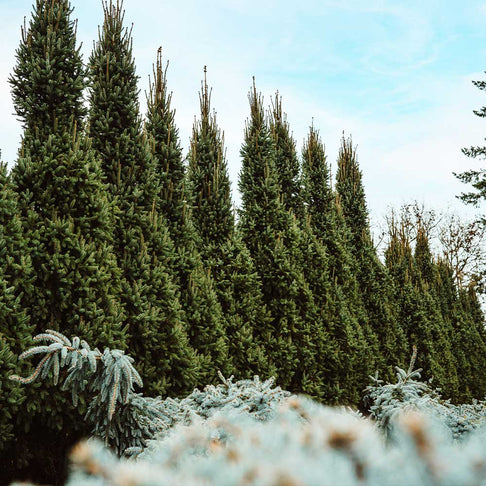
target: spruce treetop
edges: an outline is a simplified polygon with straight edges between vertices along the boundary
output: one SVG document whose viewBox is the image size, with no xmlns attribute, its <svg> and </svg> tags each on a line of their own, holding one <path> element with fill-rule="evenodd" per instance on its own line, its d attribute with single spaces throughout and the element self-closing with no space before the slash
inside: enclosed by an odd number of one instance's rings
<svg viewBox="0 0 486 486">
<path fill-rule="evenodd" d="M 418 227 L 416 237 L 414 259 L 421 279 L 424 283 L 433 284 L 435 278 L 435 266 L 428 236 L 426 230 L 421 226 Z"/>
<path fill-rule="evenodd" d="M 9 80 L 11 86 L 15 110 L 25 129 L 39 138 L 46 138 L 59 128 L 69 127 L 74 122 L 80 127 L 87 110 L 83 104 L 83 91 L 86 86 L 86 76 L 80 52 L 80 47 L 76 47 L 76 22 L 71 19 L 72 9 L 69 0 L 36 0 L 33 13 L 28 27 L 24 24 L 20 46 L 16 51 L 17 63 Z"/>
<path fill-rule="evenodd" d="M 90 118 L 91 130 L 98 134 L 98 128 L 103 130 L 100 135 L 107 137 L 128 126 L 139 126 L 140 122 L 138 111 L 138 94 L 136 68 L 132 52 L 132 44 L 131 29 L 124 27 L 124 16 L 123 5 L 119 0 L 115 3 L 111 0 L 103 2 L 104 21 L 90 59 L 90 73 L 92 81 L 90 96 L 91 105 Z M 105 126 L 108 120 L 109 126 Z"/>
<path fill-rule="evenodd" d="M 336 188 L 339 195 L 340 203 L 347 223 L 353 235 L 353 242 L 356 249 L 361 247 L 361 243 L 370 240 L 368 213 L 365 196 L 364 187 L 362 181 L 362 174 L 359 168 L 356 154 L 356 150 L 353 146 L 351 137 L 345 138 L 343 136 L 338 158 L 338 166 Z"/>
<path fill-rule="evenodd" d="M 189 172 L 188 176 L 193 198 L 193 216 L 195 224 L 204 242 L 208 243 L 218 241 L 222 243 L 231 236 L 234 230 L 234 217 L 232 207 L 230 183 L 224 149 L 224 136 L 217 125 L 215 112 L 211 112 L 211 94 L 207 84 L 205 67 L 204 80 L 200 94 L 200 120 L 194 124 L 191 142 L 191 150 L 189 160 Z"/>
<path fill-rule="evenodd" d="M 318 227 L 318 233 L 321 234 L 327 225 L 322 219 L 326 220 L 333 211 L 333 206 L 335 197 L 331 188 L 331 175 L 324 146 L 320 138 L 319 132 L 311 125 L 307 139 L 305 140 L 302 152 L 302 158 L 303 162 L 302 169 L 303 186 L 302 191 L 307 210 L 312 219 L 312 225 Z"/>
<path fill-rule="evenodd" d="M 162 54 L 162 49 L 158 48 L 156 64 L 153 71 L 153 80 L 150 84 L 149 92 L 147 96 L 147 109 L 145 129 L 150 139 L 151 151 L 155 159 L 155 169 L 160 186 L 158 205 L 160 211 L 172 225 L 181 220 L 184 207 L 184 182 L 185 172 L 178 130 L 175 124 L 175 111 L 171 106 L 172 93 L 168 93 L 167 82 L 167 75 L 168 61 L 163 67 Z"/>
<path fill-rule="evenodd" d="M 139 110 L 137 80 L 135 63 L 132 53 L 132 43 L 131 30 L 123 27 L 124 15 L 121 2 L 104 2 L 104 22 L 97 42 L 90 58 L 90 129 L 93 139 L 93 147 L 101 158 L 105 179 L 113 196 L 121 196 L 119 202 L 120 206 L 136 204 L 144 209 L 151 208 L 158 190 L 154 177 L 153 162 L 146 138 L 142 132 L 142 126 Z"/>
<path fill-rule="evenodd" d="M 276 171 L 282 197 L 283 203 L 286 209 L 290 210 L 298 217 L 302 216 L 302 206 L 300 180 L 300 167 L 297 155 L 295 141 L 290 131 L 290 127 L 286 115 L 282 109 L 282 98 L 277 92 L 273 101 L 269 119 L 270 129 L 275 145 L 275 159 Z"/>
<path fill-rule="evenodd" d="M 278 231 L 286 227 L 288 219 L 280 209 L 281 204 L 279 186 L 275 168 L 275 147 L 264 113 L 262 96 L 256 92 L 255 80 L 248 96 L 250 107 L 250 117 L 245 126 L 245 140 L 240 151 L 242 159 L 242 168 L 240 172 L 238 184 L 241 194 L 242 203 L 241 208 L 240 228 L 249 235 L 254 232 L 258 234 L 265 234 L 271 228 Z M 250 252 L 254 250 L 249 246 Z"/>
</svg>

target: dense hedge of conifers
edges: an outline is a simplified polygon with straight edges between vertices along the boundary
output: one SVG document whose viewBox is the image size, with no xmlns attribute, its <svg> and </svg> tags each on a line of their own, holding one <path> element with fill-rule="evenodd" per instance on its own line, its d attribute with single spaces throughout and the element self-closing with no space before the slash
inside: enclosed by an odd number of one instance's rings
<svg viewBox="0 0 486 486">
<path fill-rule="evenodd" d="M 474 288 L 459 288 L 446 261 L 432 255 L 426 233 L 419 230 L 414 246 L 400 230 L 391 233 L 385 264 L 379 260 L 372 243 L 361 173 L 351 139 L 342 139 L 334 185 L 319 133 L 313 126 L 299 154 L 278 95 L 268 113 L 254 83 L 249 94 L 250 109 L 241 147 L 241 170 L 238 184 L 242 202 L 235 222 L 222 135 L 210 104 L 209 90 L 205 79 L 200 96 L 200 115 L 194 126 L 189 153 L 183 155 L 163 63 L 159 52 L 149 90 L 147 114 L 141 118 L 130 31 L 124 27 L 122 6 L 107 2 L 100 36 L 88 61 L 84 64 L 75 40 L 75 25 L 69 0 L 37 0 L 29 23 L 22 36 L 10 81 L 15 109 L 24 129 L 19 155 L 9 173 L 4 164 L 0 171 L 0 458 L 6 477 L 31 477 L 40 482 L 61 481 L 66 449 L 87 433 L 83 420 L 63 393 L 44 383 L 23 390 L 6 377 L 22 370 L 15 356 L 30 345 L 32 335 L 47 328 L 78 335 L 99 347 L 122 348 L 137 359 L 147 395 L 182 396 L 197 386 L 217 382 L 217 371 L 240 378 L 275 376 L 279 385 L 292 392 L 303 392 L 326 404 L 358 404 L 368 375 L 381 368 L 389 378 L 394 364 L 404 363 L 413 343 L 419 347 L 419 363 L 447 397 L 457 402 L 485 396 L 486 379 L 476 373 L 485 365 L 483 316 Z"/>
</svg>

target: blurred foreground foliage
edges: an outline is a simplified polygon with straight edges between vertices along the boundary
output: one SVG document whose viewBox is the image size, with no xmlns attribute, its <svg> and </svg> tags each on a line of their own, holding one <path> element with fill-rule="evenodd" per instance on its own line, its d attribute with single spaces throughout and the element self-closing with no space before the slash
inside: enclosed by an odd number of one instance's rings
<svg viewBox="0 0 486 486">
<path fill-rule="evenodd" d="M 403 485 L 483 485 L 486 477 L 486 403 L 478 401 L 468 405 L 456 405 L 440 397 L 439 391 L 432 388 L 430 382 L 421 382 L 420 369 L 414 369 L 416 354 L 415 348 L 408 370 L 396 367 L 396 383 L 385 383 L 375 376 L 371 385 L 365 389 L 365 401 L 369 408 L 369 416 L 345 407 L 333 408 L 322 405 L 304 396 L 295 396 L 275 386 L 272 379 L 264 381 L 259 379 L 235 381 L 220 376 L 222 383 L 195 390 L 184 399 L 147 398 L 134 392 L 133 384 L 142 384 L 130 358 L 120 351 L 107 349 L 102 353 L 76 338 L 71 340 L 56 332 L 48 331 L 36 337 L 38 341 L 51 341 L 49 346 L 36 346 L 23 353 L 23 359 L 36 354 L 43 355 L 35 371 L 28 379 L 14 376 L 14 380 L 26 383 L 51 375 L 72 392 L 75 401 L 77 394 L 88 392 L 91 400 L 86 418 L 93 427 L 93 437 L 76 445 L 70 456 L 72 470 L 67 485 L 236 485 Z"/>
</svg>

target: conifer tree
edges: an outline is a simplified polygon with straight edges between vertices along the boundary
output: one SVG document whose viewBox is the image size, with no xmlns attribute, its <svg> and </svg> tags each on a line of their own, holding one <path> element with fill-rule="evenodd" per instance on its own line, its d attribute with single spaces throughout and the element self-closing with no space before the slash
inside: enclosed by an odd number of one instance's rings
<svg viewBox="0 0 486 486">
<path fill-rule="evenodd" d="M 453 350 L 454 337 L 452 323 L 442 311 L 440 300 L 439 277 L 436 265 L 431 251 L 428 237 L 424 228 L 419 226 L 417 231 L 414 255 L 414 268 L 415 284 L 424 296 L 429 317 L 435 316 L 430 326 L 432 350 L 430 359 L 434 361 L 435 372 L 434 377 L 438 386 L 442 387 L 444 396 L 457 400 L 459 384 L 457 370 L 457 365 Z"/>
<path fill-rule="evenodd" d="M 390 227 L 390 241 L 385 254 L 387 266 L 394 281 L 394 294 L 399 310 L 399 319 L 408 338 L 410 345 L 417 346 L 418 352 L 418 363 L 424 370 L 425 378 L 433 378 L 435 383 L 443 386 L 442 392 L 456 391 L 452 388 L 458 384 L 446 381 L 447 369 L 454 360 L 450 353 L 450 344 L 444 341 L 444 333 L 441 334 L 442 316 L 435 300 L 429 291 L 429 285 L 421 279 L 412 248 L 406 231 L 401 222 L 392 221 Z M 424 255 L 419 255 L 419 259 L 424 259 Z"/>
<path fill-rule="evenodd" d="M 342 213 L 336 202 L 336 196 L 331 186 L 331 173 L 324 147 L 317 130 L 312 125 L 302 151 L 302 191 L 305 210 L 311 226 L 314 233 L 323 244 L 327 250 L 331 272 L 339 284 L 345 288 L 347 293 L 351 294 L 357 290 L 356 277 L 352 271 L 352 258 L 349 246 L 350 235 Z"/>
<path fill-rule="evenodd" d="M 159 48 L 153 74 L 153 82 L 151 82 L 147 99 L 147 111 L 145 129 L 150 138 L 151 151 L 154 155 L 155 161 L 155 169 L 159 186 L 159 196 L 157 200 L 157 209 L 166 219 L 173 236 L 177 234 L 175 230 L 183 217 L 185 203 L 184 198 L 185 172 L 178 130 L 175 124 L 175 111 L 171 107 L 172 94 L 167 91 L 167 74 L 168 62 L 164 69 L 162 58 L 162 49 Z"/>
<path fill-rule="evenodd" d="M 407 358 L 407 348 L 406 337 L 397 319 L 397 310 L 394 304 L 392 293 L 392 281 L 386 269 L 379 260 L 372 243 L 369 225 L 369 219 L 361 173 L 351 138 L 347 140 L 343 137 L 338 159 L 338 166 L 336 188 L 338 196 L 338 202 L 342 210 L 346 224 L 350 233 L 350 248 L 354 261 L 354 268 L 367 317 L 361 323 L 370 344 L 375 352 L 377 369 L 386 369 L 385 373 L 388 377 L 393 371 L 394 362 L 405 362 Z"/>
<path fill-rule="evenodd" d="M 191 142 L 191 151 L 189 161 L 188 179 L 192 193 L 193 207 L 192 213 L 195 225 L 203 241 L 203 245 L 215 240 L 222 242 L 230 237 L 234 230 L 234 217 L 231 198 L 231 187 L 224 150 L 224 142 L 223 137 L 217 125 L 215 114 L 210 112 L 210 93 L 205 78 L 200 95 L 200 121 L 194 124 Z"/>
<path fill-rule="evenodd" d="M 28 134 L 44 142 L 53 133 L 71 128 L 73 122 L 77 123 L 79 129 L 86 111 L 83 101 L 83 91 L 86 86 L 85 70 L 80 53 L 80 47 L 76 47 L 76 22 L 71 19 L 72 10 L 69 0 L 36 0 L 29 26 L 23 25 L 21 44 L 16 52 L 17 63 L 9 80 L 11 86 L 15 110 L 22 122 L 25 131 L 24 139 Z"/>
<path fill-rule="evenodd" d="M 317 312 L 313 319 L 314 328 L 313 333 L 313 341 L 318 357 L 317 361 L 319 369 L 313 371 L 313 380 L 319 379 L 321 383 L 321 389 L 322 395 L 315 395 L 328 404 L 355 404 L 359 402 L 362 390 L 362 383 L 369 375 L 375 371 L 369 364 L 373 359 L 367 342 L 357 319 L 354 315 L 340 286 L 330 273 L 329 258 L 326 249 L 313 232 L 309 217 L 302 228 L 300 244 L 301 259 L 299 263 L 304 270 L 305 278 L 313 295 Z"/>
<path fill-rule="evenodd" d="M 455 345 L 458 349 L 454 349 L 456 356 L 459 349 L 464 354 L 470 369 L 469 380 L 467 374 L 463 380 L 462 371 L 459 377 L 460 381 L 461 401 L 467 400 L 471 396 L 477 399 L 485 396 L 486 384 L 485 379 L 482 375 L 477 373 L 477 369 L 484 369 L 486 357 L 484 352 L 486 345 L 486 333 L 484 323 L 484 315 L 478 295 L 472 284 L 470 287 L 458 289 L 457 298 L 457 307 L 454 308 L 454 314 L 457 320 L 453 322 L 456 340 Z M 458 360 L 458 371 L 460 365 Z"/>
<path fill-rule="evenodd" d="M 111 238 L 111 220 L 99 166 L 81 129 L 85 110 L 83 105 L 84 71 L 75 38 L 75 24 L 70 19 L 71 9 L 68 1 L 46 1 L 37 1 L 28 30 L 24 29 L 21 43 L 17 53 L 17 64 L 10 79 L 17 114 L 24 124 L 23 140 L 17 163 L 12 172 L 13 183 L 19 198 L 19 207 L 26 243 L 34 270 L 33 292 L 22 303 L 37 331 L 49 328 L 79 335 L 99 345 L 124 347 L 124 333 L 121 327 L 121 311 L 118 301 L 119 272 L 109 245 Z M 24 457 L 32 456 L 29 460 L 32 468 L 39 468 L 39 480 L 49 482 L 62 478 L 65 453 L 74 442 L 87 432 L 78 413 L 60 393 L 44 384 L 39 391 L 25 424 L 26 429 Z M 43 449 L 38 444 L 39 437 L 50 442 L 50 446 Z"/>
<path fill-rule="evenodd" d="M 155 163 L 144 135 L 138 110 L 137 79 L 132 51 L 131 33 L 123 25 L 122 4 L 104 3 L 104 23 L 90 59 L 90 132 L 95 150 L 99 156 L 110 199 L 114 206 L 114 249 L 122 275 L 122 299 L 126 314 L 124 322 L 129 334 L 128 350 L 141 359 L 141 375 L 149 394 L 182 394 L 192 388 L 197 378 L 196 361 L 193 350 L 189 345 L 176 288 L 169 273 L 169 263 L 173 256 L 173 248 L 165 221 L 156 208 L 159 187 L 155 174 Z"/>
<path fill-rule="evenodd" d="M 486 169 L 482 168 L 478 168 L 463 172 L 459 174 L 455 173 L 454 174 L 461 182 L 472 185 L 473 191 L 462 193 L 459 197 L 464 203 L 478 206 L 482 200 L 486 199 Z M 483 159 L 486 154 L 486 146 L 472 146 L 461 150 L 468 157 L 476 159 L 477 158 Z M 475 80 L 477 81 L 472 81 L 473 85 L 482 91 L 486 91 L 486 81 L 482 80 Z M 480 118 L 486 118 L 486 106 L 482 106 L 479 110 L 473 110 L 473 113 Z M 486 218 L 482 217 L 480 220 L 483 224 L 486 223 Z"/>
<path fill-rule="evenodd" d="M 336 179 L 336 190 L 339 196 L 339 201 L 347 224 L 351 234 L 351 238 L 352 250 L 355 255 L 367 248 L 371 240 L 369 225 L 369 219 L 364 188 L 362 181 L 362 174 L 359 167 L 355 148 L 353 147 L 351 137 L 345 139 L 343 135 L 338 158 L 338 165 Z"/>
<path fill-rule="evenodd" d="M 17 356 L 26 346 L 30 345 L 33 326 L 25 309 L 25 303 L 33 295 L 33 273 L 32 264 L 23 234 L 21 220 L 18 213 L 16 197 L 7 174 L 7 166 L 1 162 L 0 167 L 0 331 L 0 461 L 0 483 L 7 484 L 19 477 L 21 468 L 32 459 L 22 437 L 25 433 L 24 424 L 29 422 L 29 414 L 33 411 L 25 406 L 25 398 L 32 399 L 39 391 L 39 386 L 34 390 L 27 390 L 7 378 L 12 374 L 20 371 Z"/>
<path fill-rule="evenodd" d="M 254 84 L 249 96 L 251 115 L 245 130 L 245 139 L 241 150 L 242 162 L 239 184 L 242 198 L 239 231 L 253 258 L 262 283 L 264 301 L 272 314 L 272 322 L 265 332 L 267 341 L 267 354 L 271 363 L 277 366 L 277 378 L 280 385 L 289 390 L 316 393 L 315 384 L 307 382 L 308 371 L 316 369 L 314 364 L 318 358 L 313 339 L 314 333 L 314 321 L 317 311 L 312 294 L 299 267 L 299 243 L 301 236 L 295 221 L 280 200 L 279 187 L 275 166 L 275 146 L 263 112 L 261 97 L 257 95 Z"/>
<path fill-rule="evenodd" d="M 188 186 L 192 193 L 193 209 L 193 219 L 201 240 L 201 255 L 210 269 L 216 292 L 222 308 L 228 345 L 228 352 L 233 368 L 232 372 L 237 376 L 249 378 L 256 374 L 261 376 L 268 375 L 269 369 L 264 354 L 264 343 L 259 329 L 265 328 L 269 321 L 269 316 L 262 299 L 261 285 L 250 256 L 235 228 L 230 189 L 230 183 L 224 149 L 223 137 L 217 125 L 215 113 L 211 113 L 210 102 L 210 93 L 205 78 L 200 95 L 201 119 L 194 124 L 189 161 Z"/>
<path fill-rule="evenodd" d="M 166 69 L 163 68 L 161 51 L 159 48 L 154 75 L 154 79 L 149 91 L 147 119 L 145 126 L 150 141 L 151 152 L 155 162 L 155 176 L 159 187 L 154 205 L 167 220 L 170 235 L 174 243 L 175 253 L 172 259 L 172 274 L 180 292 L 180 299 L 191 344 L 198 353 L 201 367 L 198 384 L 202 385 L 219 381 L 217 371 L 227 374 L 231 372 L 231 365 L 227 358 L 228 347 L 224 329 L 222 312 L 210 273 L 204 266 L 199 250 L 200 246 L 200 239 L 194 224 L 190 208 L 192 204 L 190 193 L 185 187 L 185 171 L 177 129 L 174 118 L 175 113 L 170 104 L 171 97 L 167 89 Z"/>
<path fill-rule="evenodd" d="M 331 186 L 331 173 L 323 145 L 317 130 L 311 125 L 308 137 L 304 144 L 302 152 L 302 192 L 306 215 L 313 232 L 325 248 L 328 256 L 330 272 L 336 285 L 341 289 L 351 313 L 358 319 L 363 319 L 364 307 L 359 295 L 359 287 L 353 265 L 353 258 L 350 247 L 350 232 L 344 219 L 343 211 Z"/>
<path fill-rule="evenodd" d="M 277 92 L 272 106 L 270 120 L 270 127 L 271 133 L 275 146 L 275 164 L 277 177 L 284 206 L 287 210 L 291 210 L 296 217 L 301 220 L 303 216 L 303 208 L 300 183 L 300 164 L 297 156 L 295 140 L 292 136 L 287 118 L 282 109 L 282 99 Z"/>
<path fill-rule="evenodd" d="M 459 381 L 457 393 L 454 399 L 461 403 L 470 402 L 473 398 L 482 397 L 485 393 L 485 381 L 482 376 L 477 374 L 474 370 L 481 369 L 486 364 L 484 351 L 485 347 L 483 322 L 484 318 L 481 311 L 479 323 L 469 311 L 468 307 L 464 300 L 469 291 L 456 288 L 452 268 L 445 259 L 440 259 L 436 262 L 437 274 L 435 289 L 438 297 L 441 310 L 442 318 L 446 323 L 446 327 L 451 329 L 451 351 L 454 356 Z"/>
<path fill-rule="evenodd" d="M 353 266 L 351 254 L 348 247 L 349 234 L 342 215 L 336 204 L 336 198 L 331 187 L 329 166 L 326 159 L 324 148 L 317 131 L 311 126 L 308 137 L 304 144 L 302 155 L 302 196 L 306 217 L 305 232 L 311 232 L 313 236 L 303 249 L 303 254 L 313 247 L 321 248 L 317 255 L 325 253 L 327 264 L 321 264 L 318 256 L 311 254 L 304 259 L 303 266 L 307 280 L 311 283 L 311 287 L 321 310 L 325 309 L 326 319 L 329 332 L 337 344 L 338 369 L 327 378 L 329 383 L 336 382 L 334 396 L 341 402 L 358 402 L 361 395 L 361 383 L 369 374 L 374 372 L 372 365 L 374 358 L 359 323 L 364 319 L 364 308 L 359 296 L 359 289 L 355 275 L 352 271 Z M 319 289 L 312 286 L 313 277 L 322 280 L 327 265 L 328 283 Z"/>
</svg>

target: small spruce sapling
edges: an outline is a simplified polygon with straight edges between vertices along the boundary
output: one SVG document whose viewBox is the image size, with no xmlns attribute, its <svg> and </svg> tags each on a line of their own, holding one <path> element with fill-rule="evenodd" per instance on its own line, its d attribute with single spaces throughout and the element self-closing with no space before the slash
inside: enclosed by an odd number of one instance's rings
<svg viewBox="0 0 486 486">
<path fill-rule="evenodd" d="M 485 402 L 476 400 L 469 404 L 454 405 L 448 400 L 441 399 L 440 389 L 434 389 L 430 386 L 431 380 L 424 382 L 420 381 L 422 369 L 414 369 L 417 356 L 417 349 L 414 345 L 413 352 L 408 370 L 396 367 L 397 382 L 393 384 L 385 384 L 376 376 L 371 378 L 375 384 L 368 386 L 365 390 L 364 402 L 369 408 L 370 415 L 389 438 L 394 428 L 396 418 L 402 415 L 404 411 L 414 411 L 433 417 L 438 422 L 442 423 L 449 431 L 453 440 L 462 440 L 472 431 L 483 425 L 486 421 L 486 409 Z"/>
<path fill-rule="evenodd" d="M 396 369 L 397 383 L 393 384 L 386 384 L 378 378 L 378 372 L 373 376 L 370 377 L 374 383 L 365 389 L 364 402 L 366 406 L 370 406 L 369 411 L 372 417 L 385 432 L 390 432 L 393 420 L 398 413 L 409 408 L 422 408 L 425 401 L 429 400 L 432 391 L 426 383 L 418 381 L 421 377 L 421 368 L 414 370 L 414 367 L 417 355 L 417 349 L 414 345 L 413 351 L 408 370 L 407 371 L 397 366 Z"/>
</svg>

